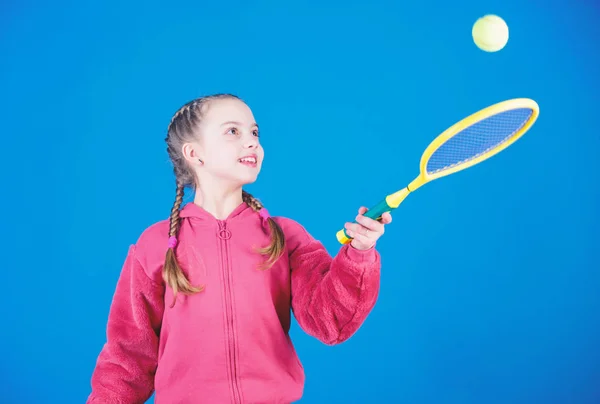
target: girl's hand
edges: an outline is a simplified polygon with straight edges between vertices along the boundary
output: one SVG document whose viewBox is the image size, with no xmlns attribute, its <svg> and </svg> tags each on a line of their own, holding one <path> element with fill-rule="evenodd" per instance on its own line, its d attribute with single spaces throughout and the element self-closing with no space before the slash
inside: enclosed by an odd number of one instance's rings
<svg viewBox="0 0 600 404">
<path fill-rule="evenodd" d="M 381 218 L 380 222 L 362 215 L 368 210 L 366 207 L 360 207 L 356 219 L 356 223 L 346 223 L 345 226 L 346 231 L 349 237 L 353 238 L 351 246 L 359 250 L 366 250 L 373 247 L 378 239 L 384 234 L 384 226 L 392 222 L 392 218 L 389 212 L 384 213 Z"/>
</svg>

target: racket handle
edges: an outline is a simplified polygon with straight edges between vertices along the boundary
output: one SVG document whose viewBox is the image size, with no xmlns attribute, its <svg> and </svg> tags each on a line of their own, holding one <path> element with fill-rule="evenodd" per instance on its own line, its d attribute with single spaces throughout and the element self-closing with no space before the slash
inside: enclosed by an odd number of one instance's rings
<svg viewBox="0 0 600 404">
<path fill-rule="evenodd" d="M 390 212 L 393 208 L 388 204 L 387 198 L 381 201 L 366 212 L 363 215 L 372 219 L 380 220 L 382 215 L 386 212 Z M 345 228 L 337 232 L 336 236 L 338 240 L 341 244 L 346 244 L 352 241 L 352 238 L 348 236 Z"/>
</svg>

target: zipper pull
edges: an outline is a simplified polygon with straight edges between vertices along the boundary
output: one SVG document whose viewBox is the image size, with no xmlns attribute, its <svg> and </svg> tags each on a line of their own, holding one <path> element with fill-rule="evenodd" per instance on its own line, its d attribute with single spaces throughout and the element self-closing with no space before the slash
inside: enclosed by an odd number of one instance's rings
<svg viewBox="0 0 600 404">
<path fill-rule="evenodd" d="M 220 239 L 227 240 L 231 238 L 231 233 L 226 227 L 226 222 L 224 221 L 219 220 L 218 222 L 219 224 L 219 229 L 218 236 Z"/>
</svg>

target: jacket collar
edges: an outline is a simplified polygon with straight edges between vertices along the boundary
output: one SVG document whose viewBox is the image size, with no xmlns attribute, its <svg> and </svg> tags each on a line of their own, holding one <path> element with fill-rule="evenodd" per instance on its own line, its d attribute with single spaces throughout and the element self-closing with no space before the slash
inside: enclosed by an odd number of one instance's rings
<svg viewBox="0 0 600 404">
<path fill-rule="evenodd" d="M 203 220 L 209 221 L 213 221 L 217 220 L 213 215 L 198 205 L 192 202 L 190 202 L 183 207 L 180 212 L 180 218 L 197 218 Z M 236 218 L 241 218 L 246 217 L 255 213 L 244 201 L 231 212 L 225 220 L 226 221 Z"/>
</svg>

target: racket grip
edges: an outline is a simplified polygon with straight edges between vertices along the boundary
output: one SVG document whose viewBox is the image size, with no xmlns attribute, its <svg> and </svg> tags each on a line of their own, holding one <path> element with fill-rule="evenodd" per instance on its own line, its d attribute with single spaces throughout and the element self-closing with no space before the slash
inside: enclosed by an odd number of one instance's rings
<svg viewBox="0 0 600 404">
<path fill-rule="evenodd" d="M 381 201 L 366 212 L 363 215 L 372 219 L 380 220 L 383 213 L 391 211 L 393 209 L 388 203 L 386 198 Z M 352 239 L 346 232 L 345 228 L 337 232 L 336 236 L 338 240 L 342 244 L 346 244 L 352 241 Z"/>
</svg>

